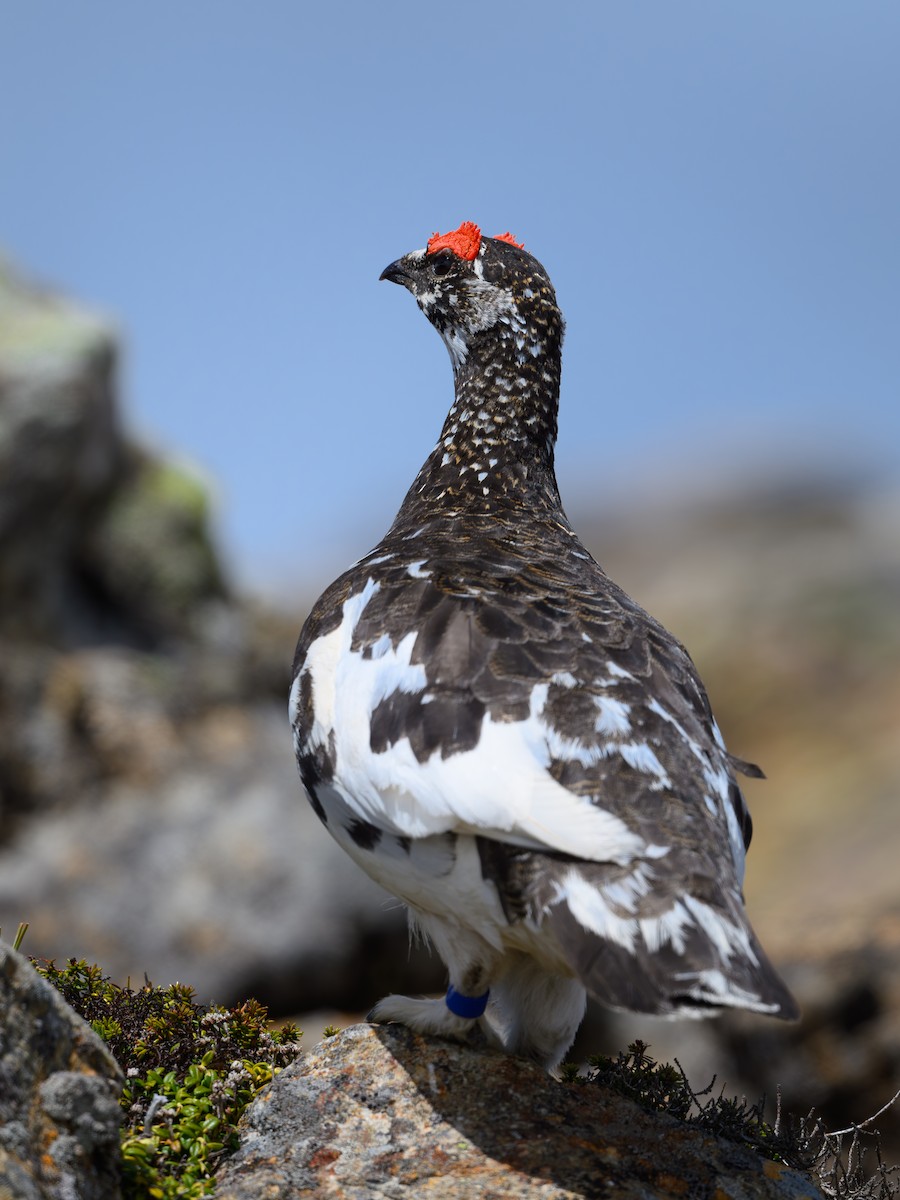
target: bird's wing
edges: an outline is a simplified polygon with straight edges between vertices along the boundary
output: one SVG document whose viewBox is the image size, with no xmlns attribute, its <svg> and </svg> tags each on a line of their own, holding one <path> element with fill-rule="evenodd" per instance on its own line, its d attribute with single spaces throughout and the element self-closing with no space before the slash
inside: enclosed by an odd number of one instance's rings
<svg viewBox="0 0 900 1200">
<path fill-rule="evenodd" d="M 638 857 L 665 855 L 673 843 L 702 843 L 713 829 L 725 836 L 742 873 L 741 798 L 692 663 L 678 643 L 603 576 L 579 596 L 570 586 L 558 592 L 520 574 L 490 588 L 459 584 L 436 569 L 406 569 L 398 576 L 382 571 L 379 578 L 347 583 L 324 603 L 338 616 L 324 624 L 313 616 L 300 642 L 294 700 L 299 756 L 317 756 L 324 769 L 321 786 L 334 787 L 358 819 L 405 838 L 457 831 L 599 862 L 624 864 Z M 472 568 L 457 575 L 471 582 Z"/>
</svg>

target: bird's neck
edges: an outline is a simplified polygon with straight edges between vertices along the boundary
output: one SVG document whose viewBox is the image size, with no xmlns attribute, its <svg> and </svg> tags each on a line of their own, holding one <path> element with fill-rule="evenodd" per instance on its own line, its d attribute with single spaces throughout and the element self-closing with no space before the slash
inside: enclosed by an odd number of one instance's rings
<svg viewBox="0 0 900 1200">
<path fill-rule="evenodd" d="M 562 320 L 543 324 L 539 333 L 498 324 L 485 336 L 473 339 L 454 368 L 455 396 L 436 446 L 418 474 L 401 511 L 414 519 L 451 510 L 476 513 L 493 511 L 497 506 L 526 505 L 531 509 L 558 509 L 560 503 L 554 468 L 561 367 Z"/>
</svg>

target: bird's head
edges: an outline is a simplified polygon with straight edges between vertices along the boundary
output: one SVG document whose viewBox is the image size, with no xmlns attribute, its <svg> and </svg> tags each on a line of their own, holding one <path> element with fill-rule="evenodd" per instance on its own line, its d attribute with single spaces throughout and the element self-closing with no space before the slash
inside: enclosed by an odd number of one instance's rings
<svg viewBox="0 0 900 1200">
<path fill-rule="evenodd" d="M 535 359 L 546 350 L 551 336 L 559 345 L 563 325 L 552 284 L 543 266 L 508 233 L 495 237 L 484 237 L 475 223 L 463 222 L 456 231 L 442 235 L 435 232 L 425 248 L 413 251 L 389 265 L 379 277 L 406 286 L 448 347 L 455 372 L 466 362 L 478 341 L 489 338 L 492 343 L 513 341 L 519 353 Z"/>
</svg>

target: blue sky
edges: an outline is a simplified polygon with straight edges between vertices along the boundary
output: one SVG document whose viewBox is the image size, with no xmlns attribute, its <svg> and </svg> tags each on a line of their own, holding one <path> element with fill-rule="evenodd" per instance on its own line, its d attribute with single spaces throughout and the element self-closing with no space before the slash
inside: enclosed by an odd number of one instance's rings
<svg viewBox="0 0 900 1200">
<path fill-rule="evenodd" d="M 386 263 L 468 218 L 492 234 L 510 228 L 549 269 L 567 318 L 558 472 L 569 508 L 621 506 L 726 480 L 819 469 L 900 471 L 900 6 L 893 0 L 787 0 L 749 4 L 673 0 L 581 3 L 332 4 L 83 0 L 73 3 L 5 4 L 0 37 L 0 247 L 32 273 L 114 316 L 125 333 L 124 396 L 131 425 L 156 445 L 183 454 L 216 480 L 222 537 L 245 583 L 315 586 L 378 539 L 437 435 L 452 392 L 448 354 L 406 293 L 377 280 Z"/>
</svg>

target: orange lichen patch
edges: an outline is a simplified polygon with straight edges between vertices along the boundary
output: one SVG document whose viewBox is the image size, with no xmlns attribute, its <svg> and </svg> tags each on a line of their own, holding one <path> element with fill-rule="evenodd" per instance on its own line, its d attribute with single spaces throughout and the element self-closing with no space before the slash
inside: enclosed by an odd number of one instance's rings
<svg viewBox="0 0 900 1200">
<path fill-rule="evenodd" d="M 427 246 L 427 254 L 433 254 L 444 249 L 449 249 L 459 257 L 469 261 L 474 260 L 479 250 L 481 242 L 481 232 L 478 226 L 469 221 L 465 221 L 454 231 L 441 235 L 436 231 L 429 240 Z"/>
<path fill-rule="evenodd" d="M 518 248 L 524 248 L 524 244 L 517 241 L 511 233 L 509 231 L 495 236 L 494 240 L 506 242 Z"/>
<path fill-rule="evenodd" d="M 310 1158 L 308 1164 L 310 1168 L 315 1169 L 328 1166 L 341 1157 L 340 1152 L 332 1148 L 326 1147 L 319 1147 Z"/>
</svg>

